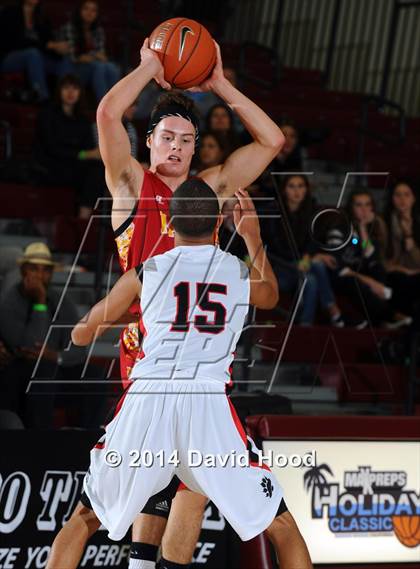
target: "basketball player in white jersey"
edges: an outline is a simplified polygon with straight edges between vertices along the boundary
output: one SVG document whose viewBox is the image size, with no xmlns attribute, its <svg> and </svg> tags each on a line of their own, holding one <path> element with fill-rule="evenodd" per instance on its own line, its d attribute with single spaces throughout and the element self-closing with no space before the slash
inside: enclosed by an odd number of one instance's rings
<svg viewBox="0 0 420 569">
<path fill-rule="evenodd" d="M 278 301 L 278 285 L 260 241 L 258 219 L 244 191 L 236 193 L 241 205 L 235 207 L 235 221 L 253 260 L 251 274 L 239 259 L 213 246 L 213 236 L 218 224 L 219 205 L 216 195 L 203 180 L 193 179 L 182 183 L 171 200 L 170 209 L 175 236 L 175 249 L 156 256 L 124 274 L 107 297 L 95 306 L 75 328 L 72 337 L 74 344 L 87 345 L 119 318 L 139 295 L 146 334 L 142 346 L 143 356 L 133 368 L 130 386 L 105 434 L 91 452 L 91 465 L 84 483 L 84 489 L 98 518 L 108 530 L 110 538 L 120 540 L 150 496 L 165 488 L 175 473 L 189 488 L 211 499 L 244 541 L 266 530 L 276 549 L 282 569 L 306 569 L 312 567 L 304 540 L 297 529 L 286 556 L 281 528 L 288 527 L 293 519 L 285 506 L 281 488 L 267 466 L 259 464 L 252 442 L 247 438 L 225 393 L 225 386 L 230 380 L 229 369 L 250 303 L 262 308 L 272 308 Z M 161 568 L 189 567 L 175 559 L 166 559 L 164 542 Z M 248 457 L 249 463 L 244 467 L 234 461 L 239 455 Z M 193 462 L 193 457 L 208 456 L 211 463 Z M 244 214 L 244 209 L 251 209 L 251 216 Z M 217 457 L 228 462 L 223 467 Z"/>
<path fill-rule="evenodd" d="M 170 88 L 164 77 L 164 69 L 156 53 L 151 50 L 147 38 L 141 49 L 141 63 L 109 91 L 99 105 L 97 115 L 101 156 L 106 168 L 106 182 L 113 199 L 111 222 L 118 235 L 117 240 L 121 259 L 126 269 L 130 269 L 150 256 L 150 251 L 165 245 L 165 250 L 173 246 L 173 240 L 166 226 L 168 204 L 173 192 L 188 176 L 198 132 L 195 120 L 184 101 L 178 101 L 175 109 L 176 95 L 169 92 L 152 114 L 147 134 L 147 143 L 150 148 L 151 169 L 147 173 L 131 155 L 126 131 L 122 123 L 123 114 L 150 81 L 154 79 L 164 88 Z M 265 112 L 231 84 L 224 75 L 220 51 L 217 46 L 217 62 L 211 76 L 198 89 L 214 92 L 238 115 L 252 138 L 252 142 L 232 153 L 224 164 L 207 169 L 199 174 L 216 192 L 223 199 L 232 196 L 236 188 L 249 186 L 256 179 L 278 153 L 284 143 L 284 137 L 280 130 Z M 172 504 L 168 522 L 151 509 L 140 514 L 133 526 L 133 542 L 129 569 L 151 569 L 155 567 L 156 554 L 164 531 L 167 548 L 176 556 L 183 550 L 187 560 L 194 550 L 200 532 L 204 502 L 201 496 L 185 490 L 177 492 Z M 70 519 L 63 527 L 54 540 L 48 562 L 47 569 L 74 569 L 78 564 L 86 542 L 99 527 L 90 519 L 90 509 L 79 503 Z M 130 346 L 133 339 L 132 334 L 126 338 Z M 156 195 L 153 205 L 151 199 L 152 189 Z M 67 543 L 79 544 L 68 549 Z M 137 212 L 132 220 L 130 214 Z"/>
</svg>

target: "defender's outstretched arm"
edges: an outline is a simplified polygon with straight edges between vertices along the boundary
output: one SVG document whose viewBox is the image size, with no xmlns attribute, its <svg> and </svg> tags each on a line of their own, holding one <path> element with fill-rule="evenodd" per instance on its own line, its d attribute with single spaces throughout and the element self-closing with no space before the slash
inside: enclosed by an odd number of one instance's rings
<svg viewBox="0 0 420 569">
<path fill-rule="evenodd" d="M 121 276 L 107 296 L 96 304 L 78 323 L 72 330 L 72 340 L 75 345 L 83 346 L 87 345 L 92 341 L 94 337 L 99 337 L 119 319 L 124 315 L 133 302 L 135 298 L 141 294 L 141 283 L 138 277 L 136 269 L 131 269 Z"/>
</svg>

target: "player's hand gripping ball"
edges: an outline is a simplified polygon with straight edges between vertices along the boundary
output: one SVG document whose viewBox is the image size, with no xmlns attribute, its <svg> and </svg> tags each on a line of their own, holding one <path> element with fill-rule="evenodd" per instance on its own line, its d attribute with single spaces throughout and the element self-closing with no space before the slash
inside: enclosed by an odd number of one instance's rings
<svg viewBox="0 0 420 569">
<path fill-rule="evenodd" d="M 165 80 L 175 87 L 182 89 L 187 89 L 201 84 L 209 77 L 216 63 L 217 56 L 215 42 L 204 26 L 194 20 L 183 18 L 172 18 L 160 24 L 152 33 L 149 39 L 149 47 L 156 52 L 163 66 Z"/>
</svg>

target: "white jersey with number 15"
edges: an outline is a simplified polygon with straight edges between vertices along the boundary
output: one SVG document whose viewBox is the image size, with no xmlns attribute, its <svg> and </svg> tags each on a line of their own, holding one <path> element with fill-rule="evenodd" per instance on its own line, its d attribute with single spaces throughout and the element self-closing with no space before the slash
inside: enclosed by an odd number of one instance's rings
<svg viewBox="0 0 420 569">
<path fill-rule="evenodd" d="M 131 380 L 214 380 L 226 383 L 230 381 L 230 369 L 236 345 L 242 331 L 249 306 L 250 289 L 249 272 L 245 264 L 236 257 L 212 245 L 197 246 L 179 246 L 161 255 L 155 256 L 144 262 L 139 273 L 142 284 L 141 303 L 143 338 L 142 350 L 131 374 Z"/>
</svg>

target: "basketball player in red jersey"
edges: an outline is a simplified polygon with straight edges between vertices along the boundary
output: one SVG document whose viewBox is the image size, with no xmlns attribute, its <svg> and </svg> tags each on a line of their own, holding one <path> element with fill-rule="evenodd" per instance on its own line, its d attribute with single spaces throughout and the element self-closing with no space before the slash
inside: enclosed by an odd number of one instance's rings
<svg viewBox="0 0 420 569">
<path fill-rule="evenodd" d="M 127 105 L 131 103 L 153 77 L 163 88 L 171 87 L 165 82 L 163 68 L 156 54 L 149 47 L 146 39 L 141 51 L 141 66 L 122 80 L 104 97 L 98 110 L 98 122 L 101 154 L 105 164 L 107 184 L 113 197 L 112 222 L 123 264 L 129 269 L 144 261 L 150 255 L 162 253 L 173 246 L 173 236 L 167 226 L 169 218 L 169 201 L 176 188 L 187 179 L 198 133 L 198 120 L 195 116 L 193 104 L 186 97 L 170 93 L 162 97 L 152 113 L 148 131 L 147 145 L 150 149 L 150 171 L 144 171 L 138 162 L 130 156 L 127 135 L 122 131 L 121 118 Z M 222 197 L 231 197 L 238 187 L 245 187 L 254 181 L 266 167 L 283 143 L 284 137 L 278 128 L 264 112 L 238 91 L 224 77 L 220 51 L 218 47 L 218 60 L 212 76 L 200 89 L 213 91 L 234 108 L 254 139 L 253 143 L 234 152 L 223 165 L 204 171 L 199 175 Z M 172 506 L 172 520 L 177 520 L 177 530 L 181 519 L 185 520 L 180 534 L 183 539 L 170 539 L 175 526 L 169 521 L 165 538 L 165 545 L 169 539 L 177 547 L 168 558 L 186 563 L 190 562 L 201 525 L 201 514 L 206 503 L 201 496 L 187 492 L 179 492 Z M 125 330 L 120 354 L 122 375 L 129 374 L 138 354 L 138 326 L 134 323 Z M 143 513 L 133 526 L 133 547 L 140 551 L 148 536 L 144 528 L 151 528 L 150 517 L 147 524 Z M 191 512 L 196 512 L 195 519 L 195 528 Z M 186 546 L 188 534 L 191 548 Z M 129 257 L 124 261 L 125 250 Z M 136 217 L 126 217 L 135 212 Z M 183 507 L 183 501 L 188 502 L 187 507 Z"/>
<path fill-rule="evenodd" d="M 153 78 L 164 90 L 171 87 L 164 79 L 163 68 L 157 56 L 149 47 L 147 38 L 141 50 L 141 62 L 138 67 L 114 86 L 101 101 L 97 114 L 100 152 L 106 168 L 106 182 L 113 199 L 111 223 L 115 232 L 122 268 L 128 270 L 144 261 L 150 256 L 162 253 L 173 247 L 173 236 L 167 224 L 169 217 L 169 201 L 173 192 L 187 178 L 198 135 L 198 123 L 190 99 L 175 93 L 163 96 L 152 114 L 148 131 L 147 145 L 150 149 L 151 170 L 145 171 L 137 160 L 131 156 L 129 140 L 122 122 L 123 114 Z M 200 86 L 200 90 L 211 90 L 228 104 L 237 114 L 253 138 L 253 142 L 235 151 L 224 164 L 204 171 L 199 174 L 222 199 L 232 196 L 238 188 L 250 185 L 279 152 L 284 142 L 284 137 L 280 130 L 261 109 L 241 93 L 224 77 L 220 51 L 217 45 L 218 59 L 211 77 Z M 187 491 L 178 492 L 173 502 L 164 538 L 168 558 L 174 561 L 172 569 L 187 567 L 191 560 L 199 533 L 206 500 L 203 496 Z M 72 517 L 55 539 L 47 569 L 69 568 L 76 567 L 86 541 L 97 529 L 96 518 L 87 503 L 78 505 Z M 152 509 L 139 515 L 133 527 L 133 546 L 129 569 L 152 569 L 167 520 Z M 301 538 L 290 514 L 286 511 L 282 517 L 285 559 L 283 567 L 294 568 Z M 138 326 L 135 322 L 125 331 L 123 339 L 122 368 L 123 378 L 127 376 L 138 354 Z M 290 563 L 286 560 L 290 551 Z"/>
</svg>

